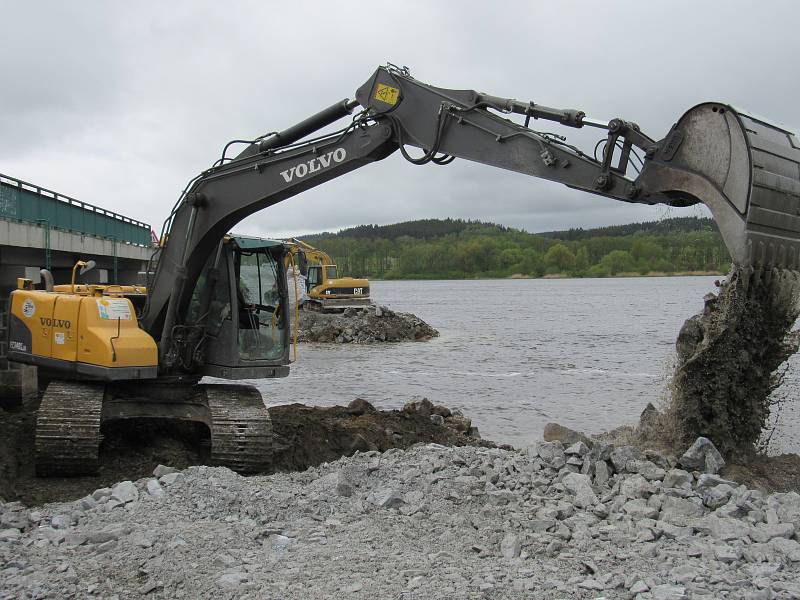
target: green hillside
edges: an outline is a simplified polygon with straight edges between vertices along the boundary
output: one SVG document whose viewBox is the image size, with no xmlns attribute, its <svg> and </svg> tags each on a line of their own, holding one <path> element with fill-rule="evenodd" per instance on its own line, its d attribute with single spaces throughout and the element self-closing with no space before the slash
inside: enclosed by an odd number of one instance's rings
<svg viewBox="0 0 800 600">
<path fill-rule="evenodd" d="M 729 268 L 730 258 L 714 222 L 710 219 L 691 217 L 590 229 L 575 229 L 535 234 L 491 223 L 453 219 L 428 219 L 381 226 L 364 225 L 339 231 L 305 236 L 307 241 L 323 249 L 334 257 L 343 274 L 381 279 L 413 279 L 568 276 L 573 277 L 605 277 L 623 274 L 669 274 L 693 272 L 723 273 Z"/>
</svg>

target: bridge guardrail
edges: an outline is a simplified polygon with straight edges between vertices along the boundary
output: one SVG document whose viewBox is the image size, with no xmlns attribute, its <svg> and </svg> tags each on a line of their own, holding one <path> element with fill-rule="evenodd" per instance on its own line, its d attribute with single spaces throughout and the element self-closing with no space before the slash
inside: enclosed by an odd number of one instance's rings
<svg viewBox="0 0 800 600">
<path fill-rule="evenodd" d="M 117 241 L 143 247 L 152 247 L 152 242 L 150 225 L 105 209 L 92 205 L 41 187 L 0 173 L 0 219 L 14 220 L 42 225 L 46 223 L 50 227 L 100 237 L 113 239 Z"/>
</svg>

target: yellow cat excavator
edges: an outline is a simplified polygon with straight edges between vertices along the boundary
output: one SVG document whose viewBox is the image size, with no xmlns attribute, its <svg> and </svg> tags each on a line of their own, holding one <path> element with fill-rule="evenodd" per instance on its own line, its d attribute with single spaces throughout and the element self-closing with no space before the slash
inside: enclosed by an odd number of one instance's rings
<svg viewBox="0 0 800 600">
<path fill-rule="evenodd" d="M 96 471 L 101 424 L 110 419 L 170 418 L 204 422 L 211 433 L 211 461 L 244 472 L 262 471 L 270 466 L 271 432 L 269 415 L 257 390 L 247 385 L 199 385 L 205 375 L 231 380 L 286 376 L 289 366 L 288 306 L 284 243 L 225 236 L 239 221 L 260 210 L 399 151 L 411 164 L 443 166 L 459 158 L 554 181 L 601 196 L 631 203 L 686 206 L 704 202 L 710 209 L 736 264 L 764 276 L 793 277 L 800 264 L 800 142 L 789 130 L 719 102 L 706 102 L 687 111 L 661 139 L 648 137 L 634 122 L 619 118 L 606 121 L 588 118 L 583 111 L 554 108 L 468 90 L 441 89 L 414 79 L 406 68 L 379 67 L 356 92 L 355 100 L 343 100 L 283 131 L 249 141 L 238 157 L 225 156 L 189 182 L 165 223 L 155 271 L 147 286 L 146 303 L 139 318 L 124 290 L 89 286 L 78 290 L 33 289 L 24 279 L 10 296 L 9 359 L 38 366 L 51 381 L 42 398 L 36 429 L 37 473 L 62 476 Z M 534 126 L 544 121 L 569 128 L 596 128 L 602 135 L 597 158 L 567 142 L 564 136 Z M 360 108 L 359 112 L 337 132 L 308 137 Z M 409 145 L 422 151 L 412 156 Z"/>
<path fill-rule="evenodd" d="M 289 249 L 287 257 L 287 269 L 290 263 L 294 264 L 305 278 L 305 291 L 308 297 L 303 305 L 305 309 L 319 310 L 323 312 L 339 312 L 350 307 L 361 307 L 370 305 L 370 294 L 369 281 L 364 278 L 339 277 L 337 267 L 330 255 L 297 238 L 283 240 Z"/>
</svg>

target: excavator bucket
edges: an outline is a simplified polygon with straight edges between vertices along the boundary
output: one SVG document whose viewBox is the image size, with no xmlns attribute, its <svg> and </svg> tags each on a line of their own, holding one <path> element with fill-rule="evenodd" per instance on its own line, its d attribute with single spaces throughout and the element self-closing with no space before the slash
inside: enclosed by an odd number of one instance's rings
<svg viewBox="0 0 800 600">
<path fill-rule="evenodd" d="M 800 272 L 800 142 L 794 134 L 786 129 L 723 104 L 706 103 L 697 106 L 685 113 L 662 142 L 652 161 L 652 169 L 646 167 L 641 176 L 650 189 L 656 189 L 674 199 L 677 206 L 701 202 L 709 206 L 735 264 L 741 267 L 759 270 L 783 269 Z"/>
</svg>

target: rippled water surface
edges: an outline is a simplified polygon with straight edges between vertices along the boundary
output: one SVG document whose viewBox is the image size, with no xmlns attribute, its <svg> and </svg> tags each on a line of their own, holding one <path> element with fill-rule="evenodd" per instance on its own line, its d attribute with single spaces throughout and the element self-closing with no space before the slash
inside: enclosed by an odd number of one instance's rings
<svg viewBox="0 0 800 600">
<path fill-rule="evenodd" d="M 381 408 L 399 408 L 413 396 L 424 396 L 436 403 L 461 408 L 487 438 L 520 446 L 540 437 L 544 425 L 551 420 L 587 432 L 598 432 L 635 421 L 648 402 L 661 402 L 673 354 L 675 338 L 684 320 L 702 308 L 704 294 L 714 290 L 714 277 L 544 280 L 415 281 L 373 282 L 370 289 L 374 300 L 398 311 L 415 313 L 441 332 L 433 341 L 375 345 L 300 344 L 297 361 L 287 379 L 255 381 L 269 405 L 297 402 L 314 405 L 346 404 L 356 397 L 364 398 Z M 797 446 L 797 413 L 784 408 L 781 445 Z M 786 389 L 797 389 L 795 360 Z"/>
</svg>

